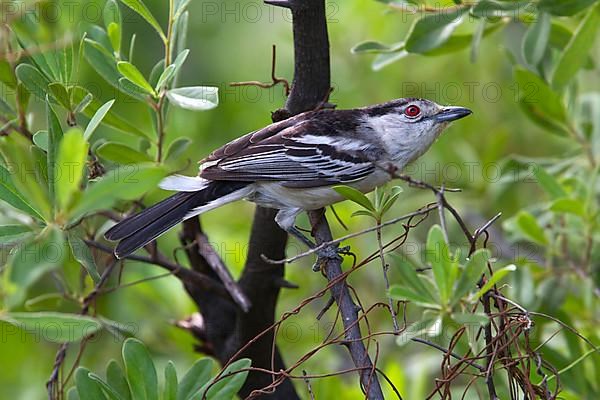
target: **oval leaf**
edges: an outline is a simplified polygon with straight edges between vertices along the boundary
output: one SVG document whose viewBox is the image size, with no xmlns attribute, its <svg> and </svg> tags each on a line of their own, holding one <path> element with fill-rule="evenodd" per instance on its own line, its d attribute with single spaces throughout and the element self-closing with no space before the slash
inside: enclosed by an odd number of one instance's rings
<svg viewBox="0 0 600 400">
<path fill-rule="evenodd" d="M 370 211 L 375 211 L 375 208 L 371 201 L 364 194 L 358 190 L 352 187 L 343 185 L 333 186 L 333 188 L 336 192 L 345 198 L 355 203 L 360 205 L 366 209 Z"/>
<path fill-rule="evenodd" d="M 0 314 L 0 319 L 16 326 L 26 331 L 34 333 L 46 340 L 57 343 L 64 343 L 78 341 L 98 331 L 102 326 L 97 320 L 91 317 L 74 314 L 51 312 L 17 312 L 13 313 Z"/>
<path fill-rule="evenodd" d="M 128 338 L 123 345 L 122 354 L 126 373 L 133 399 L 140 400 L 158 400 L 158 381 L 155 367 L 146 347 L 141 341 L 133 338 Z"/>
<path fill-rule="evenodd" d="M 165 43 L 167 39 L 162 29 L 159 24 L 155 18 L 151 13 L 145 4 L 140 0 L 120 0 L 123 4 L 130 8 L 138 14 L 148 22 L 157 32 L 163 41 Z"/>
<path fill-rule="evenodd" d="M 100 107 L 95 113 L 89 122 L 84 132 L 83 136 L 86 141 L 89 141 L 90 138 L 103 119 L 109 111 L 113 104 L 114 104 L 115 100 L 114 99 L 107 102 Z"/>
<path fill-rule="evenodd" d="M 175 105 L 185 109 L 199 111 L 209 110 L 218 106 L 218 87 L 197 86 L 195 87 L 184 87 L 172 89 L 166 92 L 168 99 Z"/>
<path fill-rule="evenodd" d="M 586 63 L 588 53 L 594 44 L 600 23 L 600 3 L 599 3 L 590 10 L 580 24 L 562 53 L 553 73 L 552 80 L 552 86 L 558 90 L 563 90 L 569 83 L 581 67 Z"/>
<path fill-rule="evenodd" d="M 137 68 L 137 67 L 129 62 L 125 61 L 121 61 L 117 63 L 118 71 L 126 78 L 133 83 L 141 88 L 146 92 L 155 96 L 155 92 L 153 88 L 148 82 L 141 72 Z"/>
<path fill-rule="evenodd" d="M 80 191 L 80 185 L 83 177 L 83 173 L 88 153 L 88 144 L 85 140 L 80 129 L 72 129 L 65 134 L 60 143 L 57 158 L 55 188 L 58 204 L 61 210 L 65 210 L 75 193 Z"/>
<path fill-rule="evenodd" d="M 409 32 L 405 44 L 405 50 L 411 53 L 424 53 L 440 46 L 448 40 L 453 32 L 463 20 L 462 16 L 466 13 L 467 9 L 462 7 L 450 12 L 444 11 L 437 13 L 427 15 L 416 21 Z"/>
<path fill-rule="evenodd" d="M 100 145 L 95 152 L 101 157 L 116 163 L 123 164 L 134 164 L 151 161 L 149 156 L 125 145 L 111 142 Z"/>
<path fill-rule="evenodd" d="M 550 15 L 546 13 L 542 12 L 538 14 L 537 20 L 533 23 L 531 25 L 524 36 L 522 49 L 523 57 L 530 66 L 537 66 L 542 59 L 547 49 L 551 25 Z"/>
</svg>

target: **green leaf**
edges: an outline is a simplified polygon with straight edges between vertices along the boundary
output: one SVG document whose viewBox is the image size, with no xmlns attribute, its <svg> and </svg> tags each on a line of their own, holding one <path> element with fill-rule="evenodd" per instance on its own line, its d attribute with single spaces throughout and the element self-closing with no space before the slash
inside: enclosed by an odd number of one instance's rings
<svg viewBox="0 0 600 400">
<path fill-rule="evenodd" d="M 97 271 L 97 267 L 91 252 L 89 248 L 85 242 L 75 234 L 71 231 L 69 231 L 67 236 L 69 245 L 73 256 L 85 269 L 88 273 L 94 282 L 97 283 L 100 281 L 100 276 Z"/>
<path fill-rule="evenodd" d="M 414 303 L 419 306 L 433 308 L 440 308 L 426 293 L 421 293 L 417 292 L 412 288 L 406 285 L 392 285 L 388 292 L 388 296 L 393 299 L 403 301 L 409 301 Z"/>
<path fill-rule="evenodd" d="M 535 122 L 547 128 L 551 129 L 551 132 L 562 135 L 566 135 L 566 130 L 565 125 L 567 120 L 565 107 L 560 96 L 547 85 L 541 78 L 529 71 L 517 67 L 514 72 L 518 88 L 519 103 L 527 115 Z"/>
<path fill-rule="evenodd" d="M 86 40 L 88 35 L 92 42 L 97 42 L 110 58 L 111 60 L 115 60 L 115 58 L 112 51 L 112 47 L 107 32 L 101 27 L 97 25 L 91 25 L 86 29 L 85 33 L 86 37 L 83 38 L 84 42 Z"/>
<path fill-rule="evenodd" d="M 156 369 L 145 345 L 139 340 L 132 338 L 128 338 L 124 343 L 122 353 L 127 377 L 131 391 L 132 398 L 136 400 L 158 400 L 158 383 Z"/>
<path fill-rule="evenodd" d="M 389 210 L 397 200 L 399 196 L 403 191 L 402 187 L 398 186 L 396 186 L 391 189 L 391 194 L 387 200 L 382 204 L 381 208 L 381 212 L 380 212 L 382 216 L 389 211 Z"/>
<path fill-rule="evenodd" d="M 431 315 L 433 316 L 428 316 L 412 324 L 399 334 L 396 340 L 396 344 L 399 346 L 403 346 L 409 343 L 414 338 L 421 338 L 426 336 L 433 337 L 438 336 L 442 329 L 442 321 L 440 315 Z"/>
<path fill-rule="evenodd" d="M 63 136 L 63 132 L 60 123 L 49 102 L 46 102 L 47 125 L 48 129 L 48 144 L 47 155 L 49 196 L 51 202 L 55 202 L 55 190 L 61 166 L 57 165 L 57 158 L 59 145 L 61 142 Z"/>
<path fill-rule="evenodd" d="M 184 51 L 187 46 L 187 37 L 189 16 L 189 12 L 181 8 L 177 14 L 177 20 L 173 28 L 172 41 L 174 44 L 172 47 L 172 56 L 179 54 Z M 174 81 L 177 82 L 177 74 Z M 182 10 L 183 12 L 179 14 Z"/>
<path fill-rule="evenodd" d="M 0 315 L 0 319 L 16 326 L 24 330 L 35 334 L 48 341 L 58 343 L 64 343 L 78 341 L 96 332 L 101 328 L 101 324 L 95 319 L 91 317 L 74 314 L 51 312 L 9 312 Z"/>
<path fill-rule="evenodd" d="M 122 77 L 119 80 L 120 90 L 127 93 L 133 97 L 143 99 L 147 98 L 149 94 L 147 91 L 131 81 L 128 78 Z"/>
<path fill-rule="evenodd" d="M 122 92 L 140 100 L 144 100 L 143 97 L 125 90 L 119 82 L 121 75 L 117 67 L 116 61 L 112 55 L 99 43 L 93 40 L 85 38 L 84 41 L 84 55 L 89 64 L 95 69 L 98 74 L 114 87 L 118 89 Z"/>
<path fill-rule="evenodd" d="M 191 139 L 185 137 L 181 137 L 174 140 L 169 146 L 167 150 L 166 155 L 165 161 L 167 162 L 172 161 L 176 161 L 177 158 L 182 155 L 192 142 Z"/>
<path fill-rule="evenodd" d="M 542 59 L 547 49 L 551 27 L 551 20 L 549 14 L 542 12 L 538 14 L 536 21 L 531 24 L 524 37 L 522 49 L 523 58 L 530 66 L 537 66 Z"/>
<path fill-rule="evenodd" d="M 4 83 L 8 88 L 15 89 L 17 85 L 17 80 L 12 68 L 12 67 L 8 61 L 3 59 L 4 60 L 0 60 L 0 82 Z"/>
<path fill-rule="evenodd" d="M 351 217 L 360 216 L 365 216 L 370 217 L 374 219 L 377 219 L 377 217 L 376 213 L 367 210 L 361 209 L 363 210 L 358 210 L 352 213 L 351 216 Z"/>
<path fill-rule="evenodd" d="M 40 212 L 33 208 L 22 194 L 18 190 L 13 183 L 10 172 L 0 165 L 0 200 L 4 201 L 13 207 L 24 212 L 29 215 L 39 220 L 43 221 L 44 219 Z M 20 174 L 23 172 L 16 170 L 15 174 Z"/>
<path fill-rule="evenodd" d="M 489 317 L 484 313 L 479 313 L 452 313 L 451 318 L 456 322 L 461 325 L 465 325 L 470 326 L 475 325 L 486 326 L 490 321 Z"/>
<path fill-rule="evenodd" d="M 186 373 L 179 384 L 177 393 L 176 400 L 191 400 L 198 395 L 198 391 L 209 381 L 213 365 L 212 359 L 204 358 L 195 362 L 191 368 Z"/>
<path fill-rule="evenodd" d="M 65 87 L 62 83 L 54 82 L 48 85 L 49 92 L 58 102 L 61 105 L 67 110 L 71 110 L 70 98 Z"/>
<path fill-rule="evenodd" d="M 103 12 L 104 25 L 107 31 L 107 34 L 111 43 L 112 48 L 117 55 L 120 53 L 122 37 L 122 23 L 120 11 L 118 6 L 115 0 L 108 0 L 105 5 Z"/>
<path fill-rule="evenodd" d="M 161 59 L 154 65 L 152 69 L 148 80 L 150 84 L 155 86 L 158 82 L 159 78 L 164 71 L 165 69 L 165 58 Z"/>
<path fill-rule="evenodd" d="M 48 90 L 48 86 L 50 82 L 38 69 L 31 65 L 23 63 L 17 66 L 15 72 L 20 82 L 24 85 L 28 92 L 39 98 L 40 100 L 45 101 Z"/>
<path fill-rule="evenodd" d="M 539 225 L 537 221 L 534 216 L 529 213 L 525 211 L 520 211 L 516 218 L 516 222 L 522 233 L 529 239 L 541 245 L 546 245 L 548 241 L 544 231 Z"/>
<path fill-rule="evenodd" d="M 80 399 L 83 400 L 106 400 L 106 397 L 103 392 L 99 383 L 95 381 L 89 377 L 90 372 L 87 368 L 79 367 L 75 373 L 75 378 L 77 391 Z"/>
<path fill-rule="evenodd" d="M 73 80 L 74 58 L 74 51 L 73 49 L 74 43 L 69 43 L 64 46 L 62 52 L 58 55 L 62 57 L 61 59 L 61 63 L 64 75 L 64 79 L 62 83 L 66 86 L 71 85 Z"/>
<path fill-rule="evenodd" d="M 107 29 L 107 33 L 111 42 L 111 44 L 116 54 L 119 54 L 120 50 L 121 36 L 121 29 L 120 25 L 117 25 L 117 24 L 113 22 L 108 25 Z"/>
<path fill-rule="evenodd" d="M 91 379 L 99 384 L 105 394 L 109 399 L 110 400 L 121 400 L 121 398 L 117 392 L 112 387 L 102 380 L 99 376 L 95 374 L 90 372 L 88 375 L 90 379 Z"/>
<path fill-rule="evenodd" d="M 80 113 L 84 112 L 84 111 L 88 105 L 90 105 L 94 98 L 92 94 L 91 93 L 87 93 L 78 103 L 75 107 L 73 111 L 75 113 Z M 80 87 L 76 87 L 71 90 L 71 98 L 74 98 L 73 93 L 75 90 L 84 89 Z"/>
<path fill-rule="evenodd" d="M 552 86 L 558 90 L 563 90 L 569 83 L 578 71 L 585 63 L 589 52 L 594 44 L 600 23 L 600 3 L 590 9 L 578 27 L 560 57 L 552 76 Z"/>
<path fill-rule="evenodd" d="M 126 78 L 133 83 L 141 88 L 146 92 L 153 95 L 156 95 L 154 88 L 150 85 L 146 79 L 138 69 L 134 65 L 129 62 L 125 61 L 119 61 L 117 64 L 118 71 Z"/>
<path fill-rule="evenodd" d="M 100 145 L 96 150 L 96 154 L 103 158 L 116 163 L 123 164 L 135 164 L 152 161 L 149 156 L 125 145 L 111 142 Z"/>
<path fill-rule="evenodd" d="M 69 388 L 66 395 L 66 400 L 81 400 L 79 397 L 76 386 L 72 386 L 74 387 Z"/>
<path fill-rule="evenodd" d="M 4 246 L 20 242 L 21 241 L 32 233 L 31 229 L 24 225 L 0 225 L 0 246 Z"/>
<path fill-rule="evenodd" d="M 453 270 L 457 268 L 450 255 L 442 230 L 438 225 L 433 225 L 429 232 L 426 245 L 426 259 L 429 265 L 431 265 L 436 284 L 439 290 L 442 303 L 446 304 L 449 298 L 454 283 L 453 279 L 454 275 Z"/>
<path fill-rule="evenodd" d="M 421 278 L 417 273 L 412 265 L 409 263 L 400 262 L 399 256 L 392 254 L 393 258 L 397 261 L 399 265 L 396 269 L 400 275 L 400 279 L 406 289 L 413 292 L 413 297 L 415 302 L 417 297 L 421 299 L 420 301 L 425 304 L 436 304 L 439 302 L 426 287 L 422 281 L 426 278 Z M 390 288 L 390 296 L 392 292 Z"/>
<path fill-rule="evenodd" d="M 456 304 L 466 295 L 477 288 L 477 284 L 480 280 L 486 269 L 487 263 L 491 256 L 489 250 L 485 249 L 477 249 L 470 257 L 461 274 L 453 294 L 451 305 L 453 306 Z"/>
<path fill-rule="evenodd" d="M 370 200 L 363 193 L 356 189 L 352 187 L 343 185 L 333 186 L 333 188 L 336 192 L 345 198 L 361 206 L 370 211 L 375 211 L 375 208 Z"/>
<path fill-rule="evenodd" d="M 519 12 L 530 4 L 530 1 L 510 1 L 512 2 L 493 0 L 481 0 L 474 5 L 471 10 L 472 15 L 479 18 L 510 17 L 516 18 L 519 16 Z"/>
<path fill-rule="evenodd" d="M 6 296 L 6 304 L 9 309 L 20 304 L 25 300 L 28 288 L 48 272 L 53 270 L 61 266 L 64 258 L 64 239 L 61 232 L 55 229 L 46 228 L 40 235 L 28 243 L 19 246 L 15 252 L 11 254 L 8 260 L 7 265 L 8 270 L 7 275 L 8 278 L 4 290 Z"/>
<path fill-rule="evenodd" d="M 449 12 L 442 12 L 433 14 L 429 14 L 421 18 L 415 22 L 408 33 L 404 48 L 410 53 L 424 53 L 440 46 L 446 42 L 450 37 L 455 29 L 462 23 L 463 17 L 467 9 L 461 7 Z"/>
<path fill-rule="evenodd" d="M 222 378 L 208 389 L 208 385 L 211 383 L 209 382 L 203 386 L 207 387 L 200 391 L 203 393 L 207 390 L 206 396 L 207 400 L 213 400 L 232 399 L 240 389 L 245 381 L 249 371 L 245 371 L 237 373 L 235 372 L 239 370 L 249 368 L 251 364 L 251 360 L 246 358 L 235 361 L 232 363 L 223 371 Z"/>
<path fill-rule="evenodd" d="M 145 138 L 149 136 L 143 131 L 130 123 L 125 119 L 121 117 L 113 111 L 109 110 L 102 120 L 102 123 L 121 131 Z M 102 106 L 100 102 L 95 99 L 94 98 L 82 112 L 82 113 L 91 119 L 99 111 Z M 78 102 L 83 100 L 87 95 L 87 91 L 80 87 L 75 87 L 72 93 L 72 97 Z"/>
<path fill-rule="evenodd" d="M 0 97 L 0 114 L 4 114 L 4 117 L 11 117 L 15 115 L 16 113 L 12 106 L 8 104 L 6 100 Z"/>
<path fill-rule="evenodd" d="M 3 174 L 2 178 L 5 192 L 10 191 L 22 198 L 26 204 L 36 211 L 37 215 L 42 216 L 44 221 L 49 221 L 51 217 L 51 207 L 49 202 L 46 182 L 39 182 L 44 179 L 39 173 L 41 167 L 32 153 L 32 149 L 34 149 L 29 140 L 20 135 L 11 135 L 0 140 L 0 152 L 7 164 L 11 168 L 10 175 L 3 167 L 1 171 Z M 10 190 L 6 183 L 6 179 L 10 179 L 15 190 Z M 8 195 L 11 200 L 15 200 L 15 197 Z"/>
<path fill-rule="evenodd" d="M 146 192 L 157 187 L 158 184 L 166 174 L 165 169 L 151 165 L 138 164 L 140 165 L 134 165 L 124 166 L 111 171 L 107 174 L 89 186 L 84 192 L 80 200 L 75 206 L 71 214 L 73 216 L 78 216 L 95 211 L 105 209 L 110 209 L 117 200 L 132 200 L 137 198 Z"/>
<path fill-rule="evenodd" d="M 89 122 L 84 132 L 83 136 L 86 141 L 89 141 L 92 135 L 103 119 L 110 110 L 115 101 L 114 99 L 107 102 L 100 107 L 93 116 Z"/>
<path fill-rule="evenodd" d="M 550 207 L 550 210 L 556 213 L 566 213 L 576 215 L 580 217 L 585 218 L 586 217 L 585 206 L 580 200 L 568 198 L 561 198 L 563 199 L 558 199 L 553 202 Z"/>
<path fill-rule="evenodd" d="M 469 34 L 454 34 L 442 45 L 423 54 L 429 56 L 437 56 L 451 53 L 459 51 L 473 45 L 475 38 L 474 36 L 480 34 L 483 39 L 503 26 L 502 24 L 493 24 L 485 28 L 486 19 L 482 19 L 478 28 L 478 30 L 484 30 L 481 32 L 476 31 L 473 35 Z"/>
<path fill-rule="evenodd" d="M 167 97 L 173 104 L 181 108 L 197 111 L 203 111 L 215 108 L 218 104 L 218 87 L 198 86 L 186 87 L 171 89 L 167 92 Z"/>
<path fill-rule="evenodd" d="M 389 45 L 375 41 L 364 41 L 354 46 L 350 51 L 355 54 L 364 53 L 385 53 L 396 52 L 405 47 L 403 42 L 396 43 L 392 45 Z"/>
<path fill-rule="evenodd" d="M 141 0 L 120 0 L 123 4 L 127 6 L 137 13 L 143 18 L 157 31 L 163 42 L 168 41 L 162 29 L 157 21 L 146 6 Z"/>
<path fill-rule="evenodd" d="M 541 188 L 545 191 L 550 195 L 552 199 L 556 199 L 561 198 L 566 196 L 566 192 L 563 188 L 554 177 L 547 172 L 544 168 L 536 164 L 532 169 L 533 174 Z"/>
<path fill-rule="evenodd" d="M 176 369 L 172 361 L 169 360 L 165 368 L 164 372 L 165 382 L 163 395 L 162 400 L 177 400 L 178 386 Z"/>
<path fill-rule="evenodd" d="M 157 82 L 155 86 L 155 90 L 156 92 L 160 91 L 161 88 L 167 84 L 170 79 L 174 76 L 176 68 L 176 65 L 172 64 L 171 64 L 163 71 L 157 81 Z"/>
<path fill-rule="evenodd" d="M 477 300 L 487 292 L 497 283 L 502 279 L 509 273 L 516 270 L 516 266 L 511 264 L 499 270 L 494 272 L 492 276 L 475 295 L 475 300 Z"/>
<path fill-rule="evenodd" d="M 27 110 L 27 109 L 31 95 L 31 93 L 30 93 L 22 82 L 17 83 L 17 96 L 18 98 L 16 99 L 19 106 L 22 110 Z"/>
<path fill-rule="evenodd" d="M 88 143 L 86 142 L 80 129 L 70 129 L 64 136 L 60 143 L 57 158 L 57 167 L 58 169 L 56 178 L 55 187 L 59 208 L 65 211 L 74 194 L 80 191 L 80 185 L 83 177 L 84 169 L 88 153 Z"/>
<path fill-rule="evenodd" d="M 561 16 L 572 16 L 588 7 L 598 0 L 541 0 L 538 5 L 538 9 L 541 10 L 546 11 L 554 15 Z"/>
<path fill-rule="evenodd" d="M 409 55 L 409 54 L 406 50 L 402 49 L 397 52 L 393 53 L 387 53 L 379 54 L 373 61 L 371 67 L 374 71 L 378 71 L 391 64 Z"/>
<path fill-rule="evenodd" d="M 175 17 L 176 17 L 182 13 L 190 2 L 192 0 L 175 0 Z"/>
<path fill-rule="evenodd" d="M 123 400 L 130 400 L 131 398 L 130 390 L 124 373 L 117 361 L 113 359 L 108 364 L 106 372 L 106 380 L 109 385 L 116 391 Z"/>
</svg>

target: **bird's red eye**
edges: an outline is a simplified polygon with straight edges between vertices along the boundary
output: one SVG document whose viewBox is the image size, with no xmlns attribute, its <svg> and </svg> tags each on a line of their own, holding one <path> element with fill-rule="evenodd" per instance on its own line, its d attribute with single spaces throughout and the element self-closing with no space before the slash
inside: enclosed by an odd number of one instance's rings
<svg viewBox="0 0 600 400">
<path fill-rule="evenodd" d="M 405 115 L 412 118 L 417 117 L 421 112 L 420 108 L 418 106 L 414 105 L 409 105 L 405 110 Z"/>
</svg>

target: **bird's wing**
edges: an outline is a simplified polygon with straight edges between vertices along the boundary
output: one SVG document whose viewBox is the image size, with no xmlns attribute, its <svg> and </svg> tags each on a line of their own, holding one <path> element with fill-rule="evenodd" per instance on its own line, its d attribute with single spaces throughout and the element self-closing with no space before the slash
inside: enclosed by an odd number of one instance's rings
<svg viewBox="0 0 600 400">
<path fill-rule="evenodd" d="M 259 141 L 249 143 L 234 154 L 209 162 L 205 168 L 201 168 L 200 177 L 212 180 L 255 181 L 280 181 L 287 187 L 307 188 L 356 181 L 372 173 L 376 168 L 373 159 L 373 145 L 355 138 L 327 135 L 327 126 L 317 123 L 313 120 L 305 120 L 286 128 L 276 134 Z"/>
<path fill-rule="evenodd" d="M 311 112 L 307 112 L 279 122 L 271 124 L 259 130 L 251 132 L 232 141 L 215 150 L 205 158 L 199 161 L 200 164 L 211 165 L 219 161 L 219 160 L 234 156 L 241 151 L 250 146 L 251 146 L 278 134 L 284 130 L 297 124 L 310 117 Z"/>
</svg>

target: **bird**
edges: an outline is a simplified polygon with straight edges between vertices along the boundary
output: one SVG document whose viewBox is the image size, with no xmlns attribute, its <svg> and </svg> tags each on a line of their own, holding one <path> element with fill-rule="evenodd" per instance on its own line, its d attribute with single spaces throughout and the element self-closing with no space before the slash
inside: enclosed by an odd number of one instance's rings
<svg viewBox="0 0 600 400">
<path fill-rule="evenodd" d="M 162 180 L 159 185 L 162 189 L 177 192 L 164 200 L 134 215 L 124 218 L 105 233 L 105 239 L 118 242 L 114 250 L 115 256 L 120 259 L 130 255 L 184 220 L 241 199 L 246 199 L 260 206 L 277 209 L 275 221 L 284 230 L 314 249 L 315 244 L 295 227 L 295 219 L 300 212 L 320 209 L 345 199 L 333 188 L 338 185 L 348 185 L 366 194 L 393 179 L 394 171 L 399 171 L 425 153 L 449 124 L 472 113 L 468 108 L 457 106 L 442 106 L 430 100 L 415 98 L 399 98 L 384 103 L 351 109 L 319 109 L 305 112 L 244 135 L 218 148 L 201 161 L 198 176 L 171 175 Z M 331 257 L 331 254 L 317 253 L 318 257 Z"/>
</svg>

